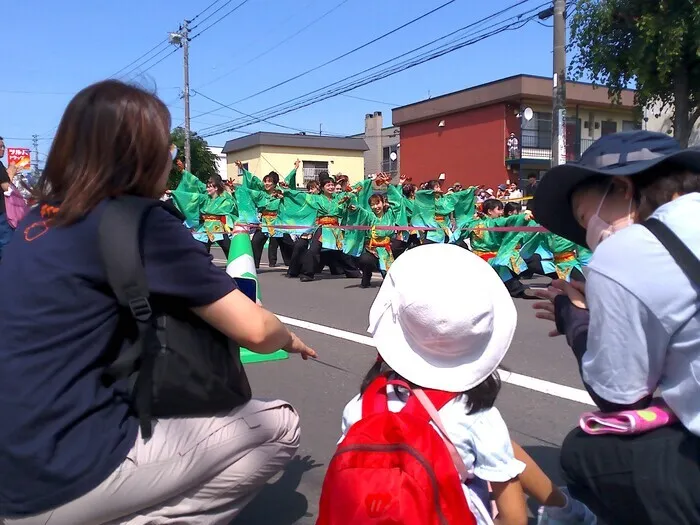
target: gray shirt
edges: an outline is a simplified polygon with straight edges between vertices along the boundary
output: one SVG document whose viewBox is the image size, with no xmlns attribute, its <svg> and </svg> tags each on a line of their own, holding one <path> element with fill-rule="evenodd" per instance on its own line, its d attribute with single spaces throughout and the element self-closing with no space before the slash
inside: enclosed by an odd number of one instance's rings
<svg viewBox="0 0 700 525">
<path fill-rule="evenodd" d="M 700 312 L 699 287 L 692 283 L 657 239 L 642 225 L 633 225 L 617 233 L 600 244 L 590 261 L 586 286 L 586 296 L 590 313 L 587 347 L 582 360 L 582 376 L 587 385 L 605 400 L 620 404 L 631 404 L 658 390 L 663 398 L 687 428 L 696 435 L 700 435 Z M 695 254 L 700 257 L 700 193 L 692 193 L 678 198 L 660 207 L 653 215 L 670 227 Z"/>
</svg>

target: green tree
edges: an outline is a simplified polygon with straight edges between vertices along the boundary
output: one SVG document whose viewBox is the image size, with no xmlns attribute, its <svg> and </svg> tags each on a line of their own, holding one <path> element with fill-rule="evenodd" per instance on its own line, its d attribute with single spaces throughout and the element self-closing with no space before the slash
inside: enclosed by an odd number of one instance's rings
<svg viewBox="0 0 700 525">
<path fill-rule="evenodd" d="M 217 156 L 208 149 L 208 145 L 206 141 L 195 133 L 191 132 L 190 140 L 191 148 L 191 163 L 192 173 L 205 183 L 212 175 L 218 174 L 217 161 Z M 184 164 L 185 140 L 185 130 L 181 127 L 177 127 L 171 133 L 171 142 L 177 146 L 178 150 L 178 157 Z M 168 188 L 172 189 L 176 188 L 180 181 L 181 175 L 176 168 L 174 162 L 168 180 Z"/>
<path fill-rule="evenodd" d="M 570 22 L 571 34 L 570 49 L 574 52 L 569 71 L 575 80 L 588 76 L 594 83 L 608 88 L 612 96 L 618 100 L 621 90 L 632 84 L 636 86 L 636 103 L 640 109 L 657 103 L 661 109 L 673 108 L 674 135 L 685 148 L 695 123 L 700 117 L 700 2 L 692 0 L 576 0 L 576 10 Z"/>
</svg>

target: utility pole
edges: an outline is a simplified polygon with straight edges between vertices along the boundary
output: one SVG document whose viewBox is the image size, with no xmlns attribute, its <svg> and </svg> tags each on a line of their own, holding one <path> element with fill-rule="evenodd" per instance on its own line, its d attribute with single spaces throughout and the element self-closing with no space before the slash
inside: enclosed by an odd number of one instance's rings
<svg viewBox="0 0 700 525">
<path fill-rule="evenodd" d="M 190 139 L 191 135 L 190 120 L 190 94 L 189 71 L 189 30 L 188 25 L 190 21 L 185 19 L 183 24 L 177 32 L 173 32 L 169 34 L 169 42 L 183 48 L 184 82 L 183 94 L 184 104 L 185 148 L 185 169 L 191 172 L 191 143 Z"/>
<path fill-rule="evenodd" d="M 39 172 L 39 163 L 38 159 L 39 155 L 38 146 L 38 135 L 33 133 L 32 138 L 33 145 L 34 151 L 34 174 L 38 176 Z"/>
<path fill-rule="evenodd" d="M 552 125 L 552 167 L 566 163 L 566 46 L 566 22 L 565 18 L 566 0 L 554 0 L 553 15 L 553 102 Z"/>
</svg>

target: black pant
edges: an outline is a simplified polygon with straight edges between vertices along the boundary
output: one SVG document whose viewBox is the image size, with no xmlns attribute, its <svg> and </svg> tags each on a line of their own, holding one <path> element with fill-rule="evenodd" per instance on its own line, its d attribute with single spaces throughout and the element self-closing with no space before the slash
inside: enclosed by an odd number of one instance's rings
<svg viewBox="0 0 700 525">
<path fill-rule="evenodd" d="M 409 236 L 408 241 L 403 241 L 396 237 L 391 240 L 391 246 L 392 252 L 394 259 L 396 259 L 408 250 L 416 246 L 420 246 L 420 242 L 416 234 Z"/>
<path fill-rule="evenodd" d="M 321 237 L 321 227 L 314 234 L 305 253 L 303 255 L 301 273 L 308 277 L 312 277 L 321 269 L 321 252 L 322 248 Z M 349 278 L 355 278 L 360 277 L 360 272 L 354 258 L 340 251 L 329 251 L 324 253 L 325 262 L 327 262 L 332 269 L 335 262 L 337 266 Z"/>
<path fill-rule="evenodd" d="M 683 525 L 700 524 L 700 437 L 691 434 L 680 423 L 635 436 L 602 435 L 590 436 L 578 428 L 571 432 L 564 441 L 561 452 L 561 463 L 565 479 L 572 496 L 586 504 L 596 515 L 611 525 Z"/>
<path fill-rule="evenodd" d="M 268 261 L 270 266 L 273 267 L 277 265 L 277 254 L 278 248 L 281 253 L 284 264 L 288 266 L 290 263 L 293 250 L 294 241 L 291 238 L 289 234 L 285 234 L 281 237 L 272 237 L 269 239 L 268 252 Z"/>
<path fill-rule="evenodd" d="M 227 235 L 224 235 L 222 239 L 218 241 L 214 241 L 222 250 L 227 259 L 228 259 L 231 241 Z M 210 252 L 213 242 L 209 241 L 206 245 L 208 254 Z"/>
<path fill-rule="evenodd" d="M 298 277 L 302 271 L 302 267 L 306 252 L 307 252 L 309 244 L 309 239 L 299 237 L 293 244 L 287 275 L 290 277 Z"/>
<path fill-rule="evenodd" d="M 374 255 L 366 250 L 363 251 L 358 260 L 358 265 L 362 273 L 362 278 L 360 286 L 363 288 L 369 287 L 371 283 L 371 279 L 373 272 L 381 271 L 379 259 Z M 384 272 L 382 272 L 383 276 Z"/>
<path fill-rule="evenodd" d="M 542 264 L 542 258 L 539 254 L 535 254 L 530 258 L 525 260 L 528 267 L 527 270 L 521 273 L 521 278 L 530 278 L 535 274 L 549 277 L 554 280 L 559 279 L 558 274 L 555 272 L 545 273 Z M 573 281 L 585 282 L 585 278 L 581 271 L 577 268 L 573 268 L 569 279 Z"/>
</svg>

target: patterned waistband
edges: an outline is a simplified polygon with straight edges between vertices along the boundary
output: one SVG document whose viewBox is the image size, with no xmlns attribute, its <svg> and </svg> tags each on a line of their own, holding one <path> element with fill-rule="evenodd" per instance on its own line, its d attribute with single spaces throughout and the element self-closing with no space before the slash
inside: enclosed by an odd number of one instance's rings
<svg viewBox="0 0 700 525">
<path fill-rule="evenodd" d="M 278 212 L 274 211 L 264 211 L 261 213 L 261 217 L 269 218 L 273 218 L 271 219 L 277 218 L 278 214 Z"/>
<path fill-rule="evenodd" d="M 554 254 L 554 262 L 556 263 L 560 263 L 572 261 L 576 259 L 576 255 L 573 251 L 569 251 L 567 252 L 563 252 L 558 254 Z"/>
<path fill-rule="evenodd" d="M 339 226 L 339 219 L 336 217 L 325 216 L 327 217 L 321 217 L 317 218 L 316 223 L 317 225 L 324 226 Z"/>
<path fill-rule="evenodd" d="M 435 220 L 438 222 L 444 222 L 445 220 L 445 216 L 435 214 Z"/>
<path fill-rule="evenodd" d="M 481 258 L 486 261 L 488 261 L 496 256 L 498 252 L 486 252 L 474 250 L 473 253 L 480 257 Z"/>
<path fill-rule="evenodd" d="M 391 248 L 391 240 L 389 237 L 385 237 L 375 238 L 373 237 L 368 240 L 368 248 Z"/>
<path fill-rule="evenodd" d="M 226 222 L 226 218 L 224 215 L 220 215 L 202 214 L 201 217 L 202 221 L 206 222 L 207 221 L 216 221 L 224 223 Z"/>
</svg>

